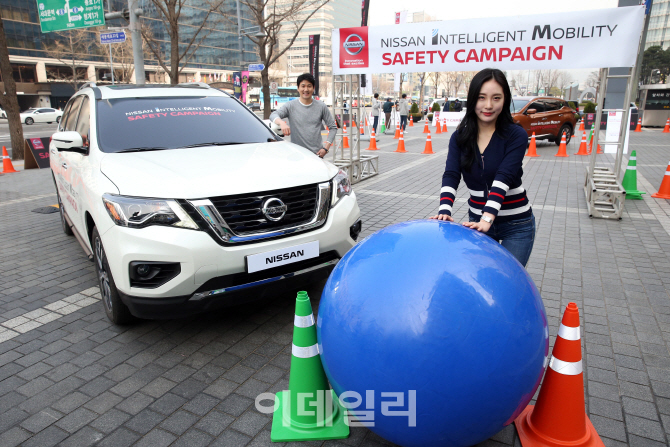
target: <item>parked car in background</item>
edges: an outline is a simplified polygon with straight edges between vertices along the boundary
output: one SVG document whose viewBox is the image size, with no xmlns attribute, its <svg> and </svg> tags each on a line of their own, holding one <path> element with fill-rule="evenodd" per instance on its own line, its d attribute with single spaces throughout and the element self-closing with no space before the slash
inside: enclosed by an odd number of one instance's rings
<svg viewBox="0 0 670 447">
<path fill-rule="evenodd" d="M 7 119 L 7 115 L 5 111 L 3 111 L 5 110 L 0 108 L 0 118 L 3 119 Z"/>
<path fill-rule="evenodd" d="M 561 136 L 564 132 L 566 135 L 566 142 L 569 142 L 576 125 L 576 118 L 574 109 L 570 107 L 566 101 L 558 98 L 550 97 L 516 97 L 511 100 L 510 108 L 514 121 L 525 129 L 529 137 L 535 132 L 536 139 L 543 139 L 554 141 L 557 145 L 560 144 Z"/>
<path fill-rule="evenodd" d="M 63 114 L 63 111 L 50 108 L 31 108 L 21 113 L 20 114 L 21 122 L 31 126 L 34 123 L 59 123 L 61 118 Z"/>
</svg>

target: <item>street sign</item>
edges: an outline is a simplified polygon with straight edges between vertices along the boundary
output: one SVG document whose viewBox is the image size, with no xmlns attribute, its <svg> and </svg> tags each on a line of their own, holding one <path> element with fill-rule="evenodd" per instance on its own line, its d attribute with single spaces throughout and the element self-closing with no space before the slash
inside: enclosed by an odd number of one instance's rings
<svg viewBox="0 0 670 447">
<path fill-rule="evenodd" d="M 37 6 L 41 29 L 43 33 L 81 28 L 100 26 L 105 25 L 103 4 L 103 0 L 37 0 Z"/>
<path fill-rule="evenodd" d="M 265 65 L 263 64 L 250 64 L 248 67 L 248 71 L 262 71 L 265 67 Z"/>
<path fill-rule="evenodd" d="M 126 37 L 125 32 L 122 31 L 120 32 L 100 33 L 100 38 L 101 44 L 122 43 L 126 41 Z"/>
<path fill-rule="evenodd" d="M 276 82 L 271 82 L 270 85 L 270 94 L 275 94 L 275 96 L 278 92 L 278 83 Z"/>
</svg>

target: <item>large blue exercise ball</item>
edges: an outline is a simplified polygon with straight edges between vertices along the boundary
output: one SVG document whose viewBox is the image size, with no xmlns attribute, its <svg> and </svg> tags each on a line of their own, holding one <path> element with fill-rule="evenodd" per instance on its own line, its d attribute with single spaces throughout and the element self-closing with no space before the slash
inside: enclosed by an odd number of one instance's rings
<svg viewBox="0 0 670 447">
<path fill-rule="evenodd" d="M 331 385 L 344 404 L 360 415 L 359 419 L 380 436 L 404 447 L 471 446 L 491 437 L 508 425 L 528 404 L 540 383 L 548 350 L 548 331 L 545 310 L 539 293 L 528 273 L 509 252 L 489 237 L 458 224 L 432 220 L 420 220 L 393 225 L 371 235 L 348 252 L 334 269 L 323 292 L 318 311 L 317 332 L 322 361 Z M 416 425 L 411 427 L 410 404 L 412 391 L 415 395 Z M 403 406 L 393 406 L 402 400 Z"/>
</svg>

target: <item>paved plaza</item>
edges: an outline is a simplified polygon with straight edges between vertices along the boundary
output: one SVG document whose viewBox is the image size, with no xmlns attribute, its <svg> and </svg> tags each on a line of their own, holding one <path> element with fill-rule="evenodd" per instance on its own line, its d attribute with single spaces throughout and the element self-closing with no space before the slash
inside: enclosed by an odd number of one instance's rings
<svg viewBox="0 0 670 447">
<path fill-rule="evenodd" d="M 50 170 L 32 170 L 0 176 L 0 446 L 189 446 L 270 446 L 271 417 L 255 410 L 254 400 L 260 393 L 287 390 L 296 292 L 277 285 L 276 296 L 263 302 L 186 319 L 163 321 L 142 321 L 122 328 L 109 323 L 100 302 L 94 268 L 75 239 L 62 233 L 58 214 L 37 214 L 31 210 L 57 203 Z M 553 346 L 564 306 L 573 301 L 580 307 L 587 413 L 607 446 L 668 446 L 670 435 L 670 202 L 649 197 L 659 187 L 670 156 L 670 136 L 659 129 L 647 129 L 630 135 L 631 148 L 637 151 L 638 189 L 648 192 L 641 201 L 628 200 L 622 221 L 589 219 L 582 187 L 587 157 L 575 157 L 581 135 L 580 131 L 568 146 L 569 158 L 556 158 L 557 145 L 538 141 L 538 157 L 524 160 L 524 181 L 536 218 L 538 236 L 527 268 L 543 297 Z M 409 154 L 394 153 L 397 143 L 390 135 L 380 135 L 380 174 L 354 186 L 362 213 L 363 237 L 394 223 L 431 216 L 437 213 L 439 192 L 450 133 L 432 136 L 435 155 L 422 155 L 425 143 L 422 123 L 410 129 L 405 141 Z M 390 444 L 365 428 L 353 428 L 348 440 L 278 444 L 294 446 L 386 446 Z M 513 424 L 481 446 L 520 445 Z M 467 218 L 467 189 L 461 183 L 454 208 L 456 221 Z M 322 287 L 322 282 L 308 289 L 316 312 Z M 613 164 L 611 155 L 600 155 L 598 165 Z M 388 270 L 403 268 L 389 264 Z"/>
</svg>

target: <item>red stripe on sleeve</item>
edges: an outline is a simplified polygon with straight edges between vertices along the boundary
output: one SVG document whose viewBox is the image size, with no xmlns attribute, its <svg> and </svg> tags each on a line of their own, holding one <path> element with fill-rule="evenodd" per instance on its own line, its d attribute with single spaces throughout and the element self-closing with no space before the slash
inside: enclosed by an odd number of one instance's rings
<svg viewBox="0 0 670 447">
<path fill-rule="evenodd" d="M 504 201 L 503 204 L 508 204 L 520 202 L 526 200 L 526 197 L 523 198 L 511 201 Z"/>
<path fill-rule="evenodd" d="M 454 200 L 452 198 L 448 197 L 443 197 L 445 198 L 441 198 L 440 201 L 448 200 L 452 202 L 453 204 Z"/>
<path fill-rule="evenodd" d="M 489 195 L 494 195 L 498 196 L 503 199 L 505 198 L 504 196 L 498 193 L 494 192 L 490 192 Z"/>
</svg>

